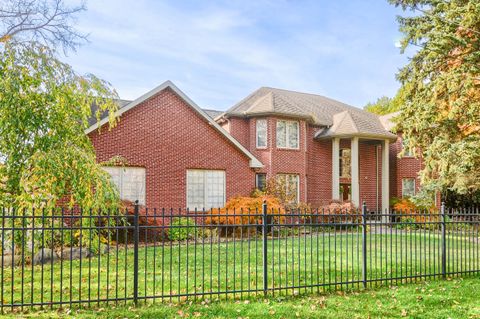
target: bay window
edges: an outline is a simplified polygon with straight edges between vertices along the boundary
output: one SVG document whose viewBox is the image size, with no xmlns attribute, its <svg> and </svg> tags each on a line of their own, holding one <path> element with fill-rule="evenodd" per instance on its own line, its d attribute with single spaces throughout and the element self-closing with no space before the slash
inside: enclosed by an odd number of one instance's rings
<svg viewBox="0 0 480 319">
<path fill-rule="evenodd" d="M 278 148 L 297 149 L 299 148 L 299 122 L 295 121 L 278 120 L 276 128 L 276 143 Z"/>
<path fill-rule="evenodd" d="M 267 120 L 265 119 L 257 119 L 256 122 L 256 147 L 259 148 L 266 148 L 267 146 Z"/>
</svg>

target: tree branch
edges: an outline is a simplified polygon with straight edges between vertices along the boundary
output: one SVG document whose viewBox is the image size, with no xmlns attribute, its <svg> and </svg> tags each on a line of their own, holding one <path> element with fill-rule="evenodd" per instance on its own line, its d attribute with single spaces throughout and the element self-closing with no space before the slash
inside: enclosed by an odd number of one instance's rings
<svg viewBox="0 0 480 319">
<path fill-rule="evenodd" d="M 14 0 L 6 0 L 0 6 L 0 42 L 6 42 L 8 41 L 21 43 L 31 41 L 39 42 L 45 45 L 55 47 L 62 47 L 65 53 L 69 49 L 75 50 L 82 42 L 87 40 L 87 36 L 76 31 L 73 26 L 75 15 L 85 9 L 84 2 L 75 7 L 69 7 L 65 5 L 64 0 L 44 0 L 36 1 Z"/>
</svg>

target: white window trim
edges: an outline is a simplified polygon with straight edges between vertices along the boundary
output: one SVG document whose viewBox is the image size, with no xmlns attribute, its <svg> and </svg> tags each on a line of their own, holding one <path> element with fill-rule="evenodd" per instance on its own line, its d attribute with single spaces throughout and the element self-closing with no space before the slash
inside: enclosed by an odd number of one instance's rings
<svg viewBox="0 0 480 319">
<path fill-rule="evenodd" d="M 414 196 L 416 193 L 416 180 L 415 178 L 405 177 L 407 178 L 402 178 L 402 198 L 405 198 L 407 196 Z M 404 192 L 404 183 L 403 185 L 404 180 L 413 180 L 413 194 L 411 195 L 405 195 Z"/>
<path fill-rule="evenodd" d="M 256 129 L 256 136 L 255 134 L 256 142 L 256 148 L 259 149 L 267 149 L 268 147 L 268 123 L 267 119 L 256 119 L 255 123 Z M 265 146 L 259 146 L 258 141 L 258 122 L 261 121 L 265 121 L 265 142 Z"/>
<path fill-rule="evenodd" d="M 276 135 L 276 146 L 278 149 L 282 149 L 299 150 L 300 148 L 300 126 L 298 121 L 286 120 L 277 120 L 275 129 L 275 133 L 277 136 L 278 132 L 278 127 L 277 127 L 279 122 L 285 122 L 285 131 L 286 137 L 285 141 L 286 145 L 285 147 L 279 146 L 278 145 L 278 138 Z M 297 147 L 292 147 L 288 146 L 289 142 L 288 138 L 289 134 L 289 128 L 288 123 L 296 123 L 297 125 L 297 131 L 298 135 L 297 136 Z"/>
<path fill-rule="evenodd" d="M 221 208 L 225 205 L 226 201 L 226 183 L 227 175 L 225 170 L 205 169 L 188 169 L 185 171 L 186 185 L 186 190 L 185 188 L 186 196 L 186 205 L 185 207 L 192 211 L 196 209 L 201 210 L 205 208 L 205 210 L 209 210 L 211 208 L 203 207 L 189 207 L 188 202 L 189 204 L 188 188 L 189 190 L 188 175 L 188 171 L 201 171 L 205 172 L 210 171 L 219 171 L 224 173 L 223 186 L 223 206 L 219 208 Z M 203 204 L 204 207 L 207 201 L 207 193 L 204 191 L 204 206 Z M 206 179 L 204 179 L 204 190 L 206 189 Z"/>
</svg>

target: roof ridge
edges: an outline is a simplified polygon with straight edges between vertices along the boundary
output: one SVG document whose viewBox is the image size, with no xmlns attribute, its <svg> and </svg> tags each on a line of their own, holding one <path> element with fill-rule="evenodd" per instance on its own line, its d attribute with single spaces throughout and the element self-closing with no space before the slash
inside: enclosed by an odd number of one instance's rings
<svg viewBox="0 0 480 319">
<path fill-rule="evenodd" d="M 336 99 L 331 98 L 324 95 L 318 94 L 317 93 L 303 92 L 295 90 L 291 90 L 279 88 L 264 86 L 260 88 L 263 89 L 269 89 L 287 92 L 299 94 L 303 95 L 307 95 L 319 97 L 324 98 L 328 100 L 342 104 L 358 110 L 363 111 L 363 110 L 357 107 L 340 101 Z"/>
<path fill-rule="evenodd" d="M 344 111 L 346 112 L 346 116 L 347 116 L 347 114 L 350 119 L 354 127 L 355 131 L 355 132 L 359 133 L 360 131 L 355 120 L 353 119 L 352 115 L 349 110 Z"/>
<path fill-rule="evenodd" d="M 258 106 L 267 99 L 270 98 L 269 106 L 271 107 L 273 112 L 274 111 L 273 94 L 272 92 L 266 92 L 268 93 L 264 95 L 259 98 L 251 104 L 251 106 L 246 109 L 243 113 L 247 113 L 251 110 Z"/>
<path fill-rule="evenodd" d="M 302 112 L 302 108 L 294 101 L 293 102 L 291 98 L 282 94 L 275 94 L 275 96 L 279 99 L 283 100 L 286 104 L 287 103 L 295 108 L 295 111 L 300 113 Z M 272 94 L 273 96 L 273 91 Z"/>
<path fill-rule="evenodd" d="M 241 100 L 225 111 L 225 113 L 229 113 L 233 111 L 240 105 L 245 102 L 256 94 L 263 89 L 265 89 L 265 87 L 261 87 L 255 90 L 251 93 Z"/>
</svg>

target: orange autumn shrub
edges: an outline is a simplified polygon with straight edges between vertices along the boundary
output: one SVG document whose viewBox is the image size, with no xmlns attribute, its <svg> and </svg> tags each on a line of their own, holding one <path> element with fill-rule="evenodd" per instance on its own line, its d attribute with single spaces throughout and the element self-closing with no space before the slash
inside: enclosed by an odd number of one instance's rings
<svg viewBox="0 0 480 319">
<path fill-rule="evenodd" d="M 396 214 L 401 216 L 399 220 L 411 220 L 420 223 L 438 221 L 439 217 L 437 209 L 435 206 L 428 207 L 424 207 L 418 206 L 408 198 L 402 198 L 400 199 L 394 199 L 392 203 L 393 211 Z"/>
<path fill-rule="evenodd" d="M 357 207 L 350 201 L 345 201 L 331 200 L 329 204 L 322 207 L 316 210 L 316 222 L 319 223 L 358 223 L 362 221 L 361 210 Z"/>
<path fill-rule="evenodd" d="M 407 198 L 401 198 L 403 199 L 398 199 L 393 201 L 393 207 L 394 211 L 399 212 L 405 212 L 418 210 L 418 208 L 412 201 Z"/>
<path fill-rule="evenodd" d="M 209 211 L 209 215 L 205 220 L 205 224 L 218 227 L 221 236 L 227 236 L 231 235 L 236 236 L 254 233 L 261 229 L 262 221 L 262 216 L 263 202 L 266 201 L 267 207 L 267 215 L 269 215 L 268 225 L 285 223 L 285 213 L 284 209 L 280 203 L 279 199 L 270 195 L 264 195 L 256 197 L 235 197 L 230 199 L 226 204 L 224 208 L 218 209 L 213 209 Z"/>
</svg>

